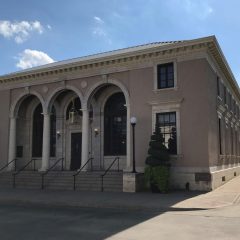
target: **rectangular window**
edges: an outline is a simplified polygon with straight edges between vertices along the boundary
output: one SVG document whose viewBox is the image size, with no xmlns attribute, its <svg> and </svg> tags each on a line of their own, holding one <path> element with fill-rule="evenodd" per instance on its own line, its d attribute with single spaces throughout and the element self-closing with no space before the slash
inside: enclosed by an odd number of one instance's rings
<svg viewBox="0 0 240 240">
<path fill-rule="evenodd" d="M 224 104 L 227 104 L 227 91 L 225 85 L 224 88 Z"/>
<path fill-rule="evenodd" d="M 229 95 L 228 99 L 229 99 L 228 103 L 228 107 L 230 110 L 231 112 L 232 110 L 232 98 L 231 93 L 227 94 Z"/>
<path fill-rule="evenodd" d="M 170 88 L 174 87 L 174 64 L 172 63 L 167 63 L 165 64 L 159 64 L 157 67 L 157 79 L 158 89 Z"/>
<path fill-rule="evenodd" d="M 234 143 L 234 138 L 233 133 L 233 129 L 231 126 L 230 135 L 231 149 L 231 155 L 235 154 L 234 153 L 234 145 L 233 147 Z"/>
<path fill-rule="evenodd" d="M 157 120 L 161 130 L 161 132 L 163 135 L 164 140 L 164 144 L 168 150 L 170 154 L 177 154 L 177 143 L 176 116 L 176 112 L 168 112 L 164 113 L 157 113 L 156 117 L 156 121 Z"/>
<path fill-rule="evenodd" d="M 220 96 L 220 84 L 219 77 L 217 77 L 217 95 Z"/>
<path fill-rule="evenodd" d="M 219 117 L 218 122 L 219 136 L 219 151 L 220 155 L 224 154 L 222 152 L 222 133 L 221 124 L 221 120 Z"/>
</svg>

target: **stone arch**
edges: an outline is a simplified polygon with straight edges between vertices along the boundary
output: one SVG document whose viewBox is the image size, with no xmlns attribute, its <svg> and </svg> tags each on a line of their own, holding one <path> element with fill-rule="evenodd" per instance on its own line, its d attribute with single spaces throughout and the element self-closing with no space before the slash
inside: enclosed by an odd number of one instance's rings
<svg viewBox="0 0 240 240">
<path fill-rule="evenodd" d="M 74 92 L 80 99 L 81 103 L 83 102 L 83 95 L 82 93 L 77 87 L 69 85 L 65 85 L 67 86 L 60 87 L 54 90 L 47 99 L 46 104 L 46 109 L 49 113 L 49 111 L 54 101 L 58 95 L 60 93 L 66 90 L 70 90 Z"/>
<path fill-rule="evenodd" d="M 127 141 L 127 145 L 126 164 L 126 168 L 129 169 L 130 169 L 131 165 L 131 148 L 130 135 L 131 137 L 130 128 L 131 130 L 130 123 L 130 95 L 128 90 L 126 86 L 122 83 L 119 80 L 110 78 L 111 79 L 103 79 L 90 87 L 86 93 L 84 99 L 83 104 L 83 108 L 87 108 L 87 110 L 90 106 L 91 99 L 94 94 L 95 94 L 97 90 L 101 88 L 101 86 L 108 85 L 113 85 L 119 87 L 120 89 L 123 93 L 125 97 L 127 112 L 127 137 L 126 135 Z"/>
<path fill-rule="evenodd" d="M 102 80 L 98 82 L 89 88 L 89 89 L 86 94 L 84 98 L 84 102 L 87 106 L 88 107 L 89 105 L 89 101 L 90 99 L 96 91 L 97 90 L 102 86 L 104 85 L 111 84 L 116 86 L 120 88 L 124 95 L 125 97 L 127 107 L 128 106 L 130 102 L 130 97 L 129 92 L 124 84 L 122 84 L 119 80 L 113 79 L 108 79 L 106 80 Z"/>
<path fill-rule="evenodd" d="M 19 110 L 19 108 L 22 102 L 28 97 L 32 95 L 37 97 L 40 102 L 42 105 L 43 111 L 45 111 L 45 106 L 43 97 L 39 93 L 35 91 L 32 91 L 27 93 L 25 92 L 23 93 L 18 96 L 16 100 L 15 100 L 11 106 L 10 111 L 10 118 L 16 117 Z"/>
</svg>

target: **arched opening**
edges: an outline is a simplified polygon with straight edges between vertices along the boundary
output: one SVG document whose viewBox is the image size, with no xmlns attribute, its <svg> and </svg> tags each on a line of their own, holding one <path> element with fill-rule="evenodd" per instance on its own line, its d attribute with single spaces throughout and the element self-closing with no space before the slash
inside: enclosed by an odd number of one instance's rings
<svg viewBox="0 0 240 240">
<path fill-rule="evenodd" d="M 53 124 L 56 133 L 55 144 L 50 143 L 51 145 L 55 146 L 55 150 L 51 148 L 51 155 L 55 151 L 56 155 L 56 159 L 64 158 L 64 168 L 67 170 L 76 170 L 80 168 L 82 160 L 81 158 L 82 152 L 82 108 L 81 101 L 78 95 L 75 91 L 67 89 L 62 89 L 52 95 L 48 102 L 48 109 L 52 109 L 50 107 L 54 105 L 59 106 L 50 112 L 55 112 L 55 114 L 51 114 L 51 123 L 54 115 L 55 118 L 55 125 Z"/>
<path fill-rule="evenodd" d="M 94 168 L 106 169 L 112 162 L 116 156 L 120 156 L 120 168 L 126 168 L 127 142 L 127 112 L 126 99 L 124 94 L 122 90 L 117 86 L 113 84 L 105 84 L 107 83 L 101 85 L 94 89 L 88 99 L 88 109 L 92 108 L 92 120 L 90 123 L 90 144 L 91 154 L 94 158 Z M 115 166 L 115 164 L 111 170 L 118 166 Z"/>
<path fill-rule="evenodd" d="M 42 104 L 39 99 L 39 98 L 34 95 L 25 95 L 18 101 L 15 107 L 14 112 L 14 116 L 16 116 L 16 158 L 18 159 L 17 164 L 17 169 L 20 168 L 28 162 L 33 158 L 39 158 L 39 161 L 36 161 L 36 169 L 41 167 L 42 143 L 43 125 Z M 33 165 L 29 165 L 28 168 L 33 170 Z"/>
<path fill-rule="evenodd" d="M 126 155 L 126 121 L 127 113 L 125 105 L 126 103 L 123 93 L 119 92 L 110 96 L 107 101 L 104 108 L 104 155 L 107 156 L 117 156 Z"/>
<path fill-rule="evenodd" d="M 43 133 L 43 119 L 42 108 L 41 104 L 37 104 L 39 105 L 35 108 L 33 115 L 32 140 L 32 157 L 36 158 L 37 157 L 42 157 L 42 151 Z"/>
<path fill-rule="evenodd" d="M 43 114 L 42 105 L 38 104 L 33 113 L 32 126 L 32 157 L 35 158 L 41 158 L 42 156 L 43 133 Z M 50 157 L 55 157 L 56 155 L 56 113 L 55 108 L 53 105 L 52 108 L 50 120 Z"/>
</svg>

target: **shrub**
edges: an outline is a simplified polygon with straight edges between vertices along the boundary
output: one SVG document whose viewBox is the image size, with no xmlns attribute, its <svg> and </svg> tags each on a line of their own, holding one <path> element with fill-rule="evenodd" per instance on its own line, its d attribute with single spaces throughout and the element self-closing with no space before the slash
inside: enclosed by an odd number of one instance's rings
<svg viewBox="0 0 240 240">
<path fill-rule="evenodd" d="M 161 130 L 158 124 L 156 122 L 155 131 L 151 137 L 150 143 L 149 144 L 149 148 L 148 152 L 149 156 L 147 157 L 145 162 L 147 166 L 146 165 L 144 176 L 145 174 L 145 180 L 152 188 L 156 188 L 161 192 L 166 192 L 168 191 L 169 179 L 170 174 L 169 173 L 170 164 L 169 161 L 169 154 L 167 149 L 164 144 L 164 139 L 162 135 Z"/>
</svg>

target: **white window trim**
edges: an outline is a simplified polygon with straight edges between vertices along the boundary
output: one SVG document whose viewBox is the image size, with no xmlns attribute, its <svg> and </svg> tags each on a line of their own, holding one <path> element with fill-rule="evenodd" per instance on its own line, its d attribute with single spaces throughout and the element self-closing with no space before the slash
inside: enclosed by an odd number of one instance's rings
<svg viewBox="0 0 240 240">
<path fill-rule="evenodd" d="M 176 120 L 177 138 L 177 154 L 175 155 L 179 155 L 182 154 L 181 148 L 180 133 L 180 103 L 170 103 L 168 104 L 152 106 L 152 133 L 155 131 L 156 117 L 157 114 L 159 113 L 176 112 Z"/>
<path fill-rule="evenodd" d="M 179 89 L 177 87 L 177 59 L 170 59 L 166 60 L 166 59 L 163 61 L 159 61 L 155 63 L 154 68 L 154 87 L 153 91 L 157 93 L 158 92 L 160 92 L 170 90 L 175 90 Z M 169 88 L 165 88 L 159 89 L 158 86 L 157 68 L 157 66 L 162 64 L 166 64 L 167 63 L 173 63 L 174 73 L 174 87 Z"/>
</svg>

